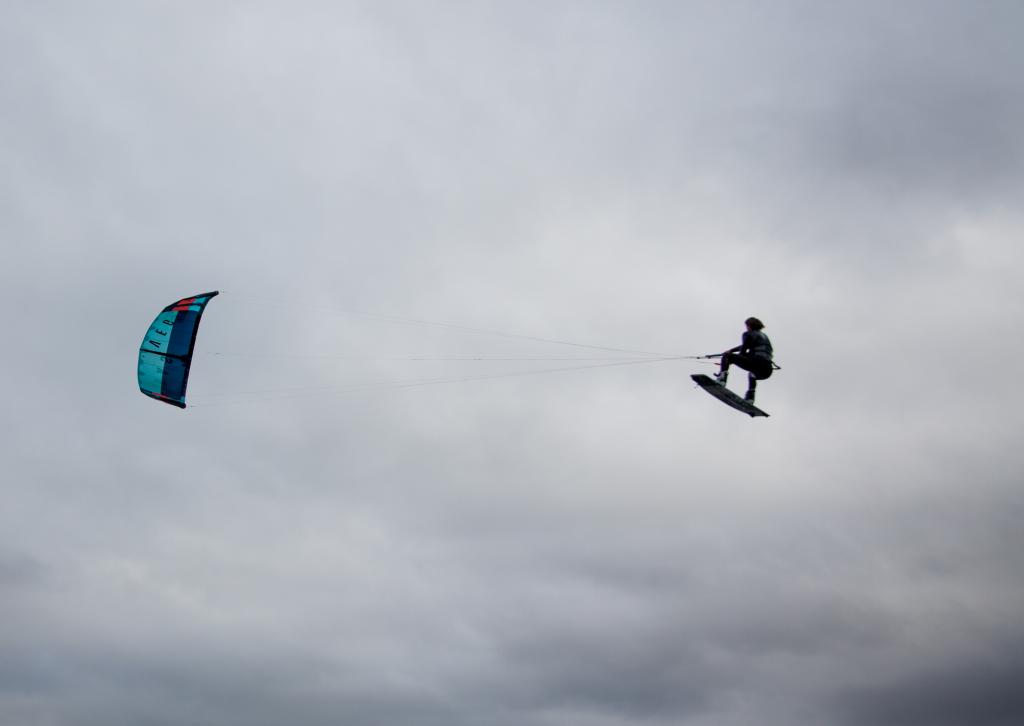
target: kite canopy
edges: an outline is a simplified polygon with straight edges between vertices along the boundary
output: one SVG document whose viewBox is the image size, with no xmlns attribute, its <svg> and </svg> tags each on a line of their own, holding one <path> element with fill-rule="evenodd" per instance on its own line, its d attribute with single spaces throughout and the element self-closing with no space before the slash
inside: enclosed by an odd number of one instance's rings
<svg viewBox="0 0 1024 726">
<path fill-rule="evenodd" d="M 138 382 L 141 392 L 153 398 L 181 408 L 185 408 L 185 393 L 200 319 L 207 304 L 219 291 L 214 291 L 182 299 L 167 306 L 156 318 L 150 326 L 140 348 L 138 363 Z"/>
</svg>

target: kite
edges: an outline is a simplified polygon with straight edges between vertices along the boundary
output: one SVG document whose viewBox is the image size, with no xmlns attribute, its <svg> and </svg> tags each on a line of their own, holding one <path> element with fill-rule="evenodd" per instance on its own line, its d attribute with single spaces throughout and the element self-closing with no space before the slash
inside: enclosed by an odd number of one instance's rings
<svg viewBox="0 0 1024 726">
<path fill-rule="evenodd" d="M 169 305 L 158 315 L 150 326 L 140 347 L 138 363 L 138 384 L 142 393 L 155 399 L 180 408 L 185 408 L 185 393 L 200 319 L 207 304 L 219 291 L 214 291 L 182 299 Z"/>
</svg>

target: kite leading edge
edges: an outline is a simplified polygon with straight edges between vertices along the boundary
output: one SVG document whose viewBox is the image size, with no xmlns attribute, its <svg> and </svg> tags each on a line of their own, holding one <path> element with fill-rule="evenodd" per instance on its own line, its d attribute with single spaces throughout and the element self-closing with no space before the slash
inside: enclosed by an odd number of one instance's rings
<svg viewBox="0 0 1024 726">
<path fill-rule="evenodd" d="M 200 319 L 207 304 L 219 291 L 213 291 L 178 300 L 165 308 L 151 324 L 140 347 L 138 363 L 138 382 L 141 392 L 155 399 L 185 409 L 185 393 Z"/>
</svg>

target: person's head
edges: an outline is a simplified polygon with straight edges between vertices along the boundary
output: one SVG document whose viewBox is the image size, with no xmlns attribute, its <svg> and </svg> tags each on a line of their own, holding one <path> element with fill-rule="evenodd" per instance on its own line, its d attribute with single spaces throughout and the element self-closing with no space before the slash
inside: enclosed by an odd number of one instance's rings
<svg viewBox="0 0 1024 726">
<path fill-rule="evenodd" d="M 754 317 L 749 317 L 745 322 L 747 328 L 751 330 L 758 331 L 762 330 L 765 326 L 758 318 Z"/>
</svg>

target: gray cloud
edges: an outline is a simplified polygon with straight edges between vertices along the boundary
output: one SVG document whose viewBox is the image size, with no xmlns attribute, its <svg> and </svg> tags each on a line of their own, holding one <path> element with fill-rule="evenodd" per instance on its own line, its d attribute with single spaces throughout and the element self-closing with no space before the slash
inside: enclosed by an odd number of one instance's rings
<svg viewBox="0 0 1024 726">
<path fill-rule="evenodd" d="M 409 724 L 467 726 L 1014 723 L 1020 720 L 1021 575 L 1020 394 L 1005 366 L 1024 353 L 1018 340 L 1022 162 L 1021 9 L 1012 2 L 796 3 L 553 3 L 542 11 L 510 3 L 273 4 L 176 5 L 11 3 L 0 31 L 0 233 L 4 241 L 3 476 L 0 515 L 0 722 L 30 724 Z M 770 420 L 749 422 L 693 389 L 686 374 L 711 367 L 694 361 L 475 379 L 596 363 L 583 360 L 421 360 L 429 358 L 597 358 L 614 352 L 542 343 L 538 338 L 688 355 L 732 346 L 747 315 L 765 318 L 784 367 L 758 390 Z M 180 295 L 220 288 L 204 320 L 185 412 L 158 405 L 135 390 L 134 353 L 154 312 Z M 458 379 L 455 383 L 350 391 L 352 385 Z M 464 327 L 527 334 L 529 339 L 472 332 Z"/>
<path fill-rule="evenodd" d="M 1022 670 L 1019 654 L 1019 643 L 1007 642 L 996 634 L 990 641 L 981 643 L 986 651 L 983 655 L 953 651 L 947 654 L 949 661 L 945 663 L 926 662 L 898 673 L 845 689 L 836 700 L 837 712 L 844 723 L 939 724 L 973 723 L 986 724 L 1012 724 L 1021 721 L 1024 708 L 1017 685 L 1020 681 Z M 1015 627 L 1012 637 L 1016 638 L 1018 631 Z"/>
</svg>

